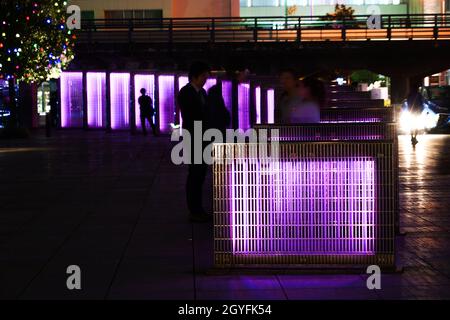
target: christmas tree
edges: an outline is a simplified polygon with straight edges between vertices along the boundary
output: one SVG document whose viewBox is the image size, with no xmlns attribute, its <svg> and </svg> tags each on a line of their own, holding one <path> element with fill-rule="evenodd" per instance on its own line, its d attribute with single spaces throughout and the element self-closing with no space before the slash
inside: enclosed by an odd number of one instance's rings
<svg viewBox="0 0 450 320">
<path fill-rule="evenodd" d="M 27 82 L 40 82 L 59 77 L 59 73 L 73 58 L 73 43 L 76 36 L 67 28 L 66 21 L 66 1 L 50 0 L 31 1 L 27 0 L 1 0 L 0 5 L 0 78 L 7 79 L 14 79 Z"/>
<path fill-rule="evenodd" d="M 67 66 L 73 58 L 73 48 L 76 37 L 67 26 L 67 2 L 58 0 L 0 0 L 0 78 L 9 81 L 9 105 L 10 115 L 6 127 L 14 130 L 19 124 L 16 93 L 16 87 L 17 81 L 39 84 L 52 78 L 58 78 L 62 69 Z"/>
</svg>

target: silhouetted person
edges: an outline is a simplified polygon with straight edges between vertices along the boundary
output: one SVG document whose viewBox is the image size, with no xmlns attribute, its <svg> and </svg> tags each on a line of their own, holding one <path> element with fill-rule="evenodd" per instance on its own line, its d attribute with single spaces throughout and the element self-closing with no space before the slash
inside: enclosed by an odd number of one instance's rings
<svg viewBox="0 0 450 320">
<path fill-rule="evenodd" d="M 210 220 L 211 216 L 207 214 L 203 208 L 202 201 L 202 190 L 208 167 L 203 160 L 203 149 L 206 145 L 203 145 L 201 158 L 202 164 L 194 164 L 194 141 L 200 139 L 199 141 L 203 141 L 202 137 L 194 137 L 194 121 L 202 121 L 202 123 L 206 120 L 208 115 L 207 106 L 207 96 L 206 92 L 203 88 L 210 74 L 210 69 L 208 65 L 200 62 L 192 63 L 189 74 L 189 83 L 181 89 L 178 95 L 178 104 L 180 108 L 183 124 L 183 129 L 187 130 L 191 136 L 191 159 L 186 186 L 187 205 L 190 212 L 190 220 L 193 222 L 206 222 Z"/>
<path fill-rule="evenodd" d="M 222 92 L 222 86 L 218 84 L 211 87 L 208 91 L 208 97 L 207 101 L 208 109 L 208 120 L 207 127 L 217 129 L 221 131 L 225 140 L 226 129 L 230 127 L 231 121 L 231 115 L 226 107 Z"/>
<path fill-rule="evenodd" d="M 154 111 L 152 98 L 151 100 L 150 96 L 146 95 L 146 90 L 147 89 L 143 88 L 139 91 L 141 92 L 141 97 L 139 97 L 138 102 L 140 106 L 140 116 L 143 134 L 147 135 L 146 125 L 146 121 L 148 121 L 152 129 L 154 136 L 157 136 L 156 127 L 153 121 Z"/>
<path fill-rule="evenodd" d="M 424 104 L 422 95 L 421 94 L 418 90 L 418 86 L 411 85 L 410 88 L 410 92 L 407 98 L 407 104 L 408 110 L 412 116 L 417 117 L 419 117 L 423 110 L 423 104 Z M 417 136 L 419 132 L 418 128 L 413 128 L 411 132 L 411 142 L 414 147 L 418 142 L 417 137 Z"/>
</svg>

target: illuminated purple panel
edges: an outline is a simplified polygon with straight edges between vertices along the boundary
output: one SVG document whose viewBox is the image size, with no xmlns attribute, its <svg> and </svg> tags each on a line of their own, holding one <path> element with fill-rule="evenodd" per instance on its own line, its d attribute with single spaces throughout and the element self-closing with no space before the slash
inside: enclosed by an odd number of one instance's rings
<svg viewBox="0 0 450 320">
<path fill-rule="evenodd" d="M 268 124 L 274 124 L 275 120 L 275 93 L 274 89 L 268 89 L 267 92 L 267 120 Z"/>
<path fill-rule="evenodd" d="M 314 158 L 272 162 L 270 166 L 244 158 L 236 159 L 231 163 L 230 193 L 232 253 L 236 255 L 334 255 L 375 255 L 376 200 L 375 181 L 375 160 L 370 157 L 361 157 L 343 158 L 337 157 L 324 160 Z"/>
<path fill-rule="evenodd" d="M 110 92 L 111 98 L 111 129 L 129 129 L 129 116 L 130 94 L 130 73 L 111 73 L 110 78 L 110 84 L 111 88 Z"/>
<path fill-rule="evenodd" d="M 186 76 L 180 76 L 178 79 L 178 84 L 179 90 L 180 90 L 189 83 L 189 78 Z M 180 130 L 180 134 L 182 134 L 182 123 L 183 123 L 182 119 L 181 112 L 179 112 L 179 120 Z"/>
<path fill-rule="evenodd" d="M 255 99 L 256 117 L 256 124 L 261 124 L 261 86 L 260 88 L 259 86 L 255 88 Z"/>
<path fill-rule="evenodd" d="M 214 78 L 209 78 L 206 83 L 204 87 L 202 88 L 204 88 L 207 93 L 208 91 L 211 87 L 212 87 L 217 84 L 217 80 Z"/>
<path fill-rule="evenodd" d="M 155 103 L 155 75 L 146 74 L 148 75 L 141 74 L 137 74 L 134 76 L 135 104 L 135 115 L 136 127 L 139 131 L 141 129 L 140 108 L 138 100 L 141 95 L 140 90 L 143 88 L 145 88 L 147 92 L 146 94 L 152 99 L 153 103 Z M 154 120 L 155 122 L 155 117 Z"/>
<path fill-rule="evenodd" d="M 251 127 L 250 118 L 250 85 L 247 83 L 243 83 L 238 85 L 238 113 L 239 129 L 246 130 L 250 128 Z"/>
<path fill-rule="evenodd" d="M 175 120 L 175 91 L 174 93 L 175 76 L 171 75 L 162 75 L 158 77 L 159 91 L 159 107 L 160 117 L 159 122 L 161 132 L 166 133 L 170 133 L 171 128 L 171 124 L 174 124 Z"/>
<path fill-rule="evenodd" d="M 178 79 L 178 84 L 179 90 L 180 90 L 189 83 L 189 78 L 186 76 L 179 76 Z"/>
<path fill-rule="evenodd" d="M 104 128 L 106 121 L 106 73 L 88 72 L 86 82 L 87 80 L 87 109 L 88 127 L 93 128 Z"/>
<path fill-rule="evenodd" d="M 61 91 L 61 128 L 82 127 L 83 125 L 83 72 L 63 72 L 60 79 Z"/>
<path fill-rule="evenodd" d="M 223 80 L 225 81 L 222 81 L 222 92 L 225 104 L 226 107 L 230 114 L 230 115 L 234 114 L 232 112 L 232 82 L 227 80 Z"/>
</svg>

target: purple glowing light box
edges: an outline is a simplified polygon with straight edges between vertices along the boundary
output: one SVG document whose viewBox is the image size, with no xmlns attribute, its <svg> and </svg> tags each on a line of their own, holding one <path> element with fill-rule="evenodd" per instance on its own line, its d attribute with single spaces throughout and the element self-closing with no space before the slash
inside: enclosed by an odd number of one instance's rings
<svg viewBox="0 0 450 320">
<path fill-rule="evenodd" d="M 275 90 L 273 89 L 268 89 L 267 92 L 267 123 L 271 124 L 275 123 Z"/>
<path fill-rule="evenodd" d="M 111 129 L 125 129 L 129 128 L 129 118 L 130 96 L 130 73 L 110 73 L 110 85 L 111 107 Z"/>
<path fill-rule="evenodd" d="M 86 75 L 87 89 L 87 113 L 88 127 L 93 128 L 104 128 L 106 120 L 106 73 L 96 72 L 88 72 Z"/>
<path fill-rule="evenodd" d="M 250 84 L 246 83 L 242 83 L 238 85 L 238 117 L 239 129 L 246 130 L 250 128 L 251 127 L 250 118 Z"/>
<path fill-rule="evenodd" d="M 175 116 L 176 112 L 175 107 L 175 76 L 173 75 L 158 75 L 159 95 L 159 123 L 160 131 L 164 133 L 170 133 L 171 129 L 171 124 L 175 124 Z"/>
<path fill-rule="evenodd" d="M 180 90 L 189 83 L 189 78 L 186 76 L 180 76 L 178 79 L 178 84 L 179 90 Z M 180 134 L 182 134 L 182 124 L 183 124 L 181 112 L 178 109 L 178 116 L 180 128 Z"/>
<path fill-rule="evenodd" d="M 225 105 L 227 109 L 231 116 L 233 114 L 232 111 L 232 82 L 228 80 L 223 80 L 222 83 L 222 94 L 224 99 Z"/>
<path fill-rule="evenodd" d="M 135 110 L 135 117 L 136 127 L 138 130 L 142 128 L 140 113 L 140 107 L 138 101 L 141 95 L 140 91 L 142 88 L 146 89 L 146 94 L 152 99 L 153 105 L 152 107 L 155 108 L 155 76 L 151 74 L 137 74 L 134 76 Z M 155 115 L 153 118 L 155 124 Z"/>
<path fill-rule="evenodd" d="M 256 118 L 256 124 L 261 124 L 261 87 L 257 86 L 255 89 L 255 100 Z"/>
<path fill-rule="evenodd" d="M 351 157 L 353 158 L 298 159 L 287 161 L 274 161 L 270 166 L 246 159 L 237 159 L 231 164 L 229 192 L 230 196 L 230 221 L 232 248 L 232 254 L 260 255 L 375 255 L 375 249 L 376 204 L 375 177 L 375 160 L 370 157 Z"/>
<path fill-rule="evenodd" d="M 61 128 L 82 127 L 83 125 L 83 72 L 62 72 L 60 80 L 60 84 L 61 90 L 60 89 L 61 99 Z"/>
</svg>

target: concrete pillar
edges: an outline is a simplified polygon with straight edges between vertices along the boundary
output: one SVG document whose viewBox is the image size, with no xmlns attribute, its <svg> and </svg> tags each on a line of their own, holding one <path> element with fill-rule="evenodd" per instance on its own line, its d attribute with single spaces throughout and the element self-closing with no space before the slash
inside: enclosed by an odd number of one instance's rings
<svg viewBox="0 0 450 320">
<path fill-rule="evenodd" d="M 392 104 L 397 104 L 401 103 L 404 99 L 406 99 L 409 92 L 410 82 L 408 77 L 406 76 L 401 75 L 391 76 L 391 100 Z"/>
<path fill-rule="evenodd" d="M 423 5 L 423 13 L 426 14 L 434 14 L 438 13 L 438 14 L 443 12 L 443 1 L 441 0 L 424 0 L 422 1 Z"/>
</svg>

